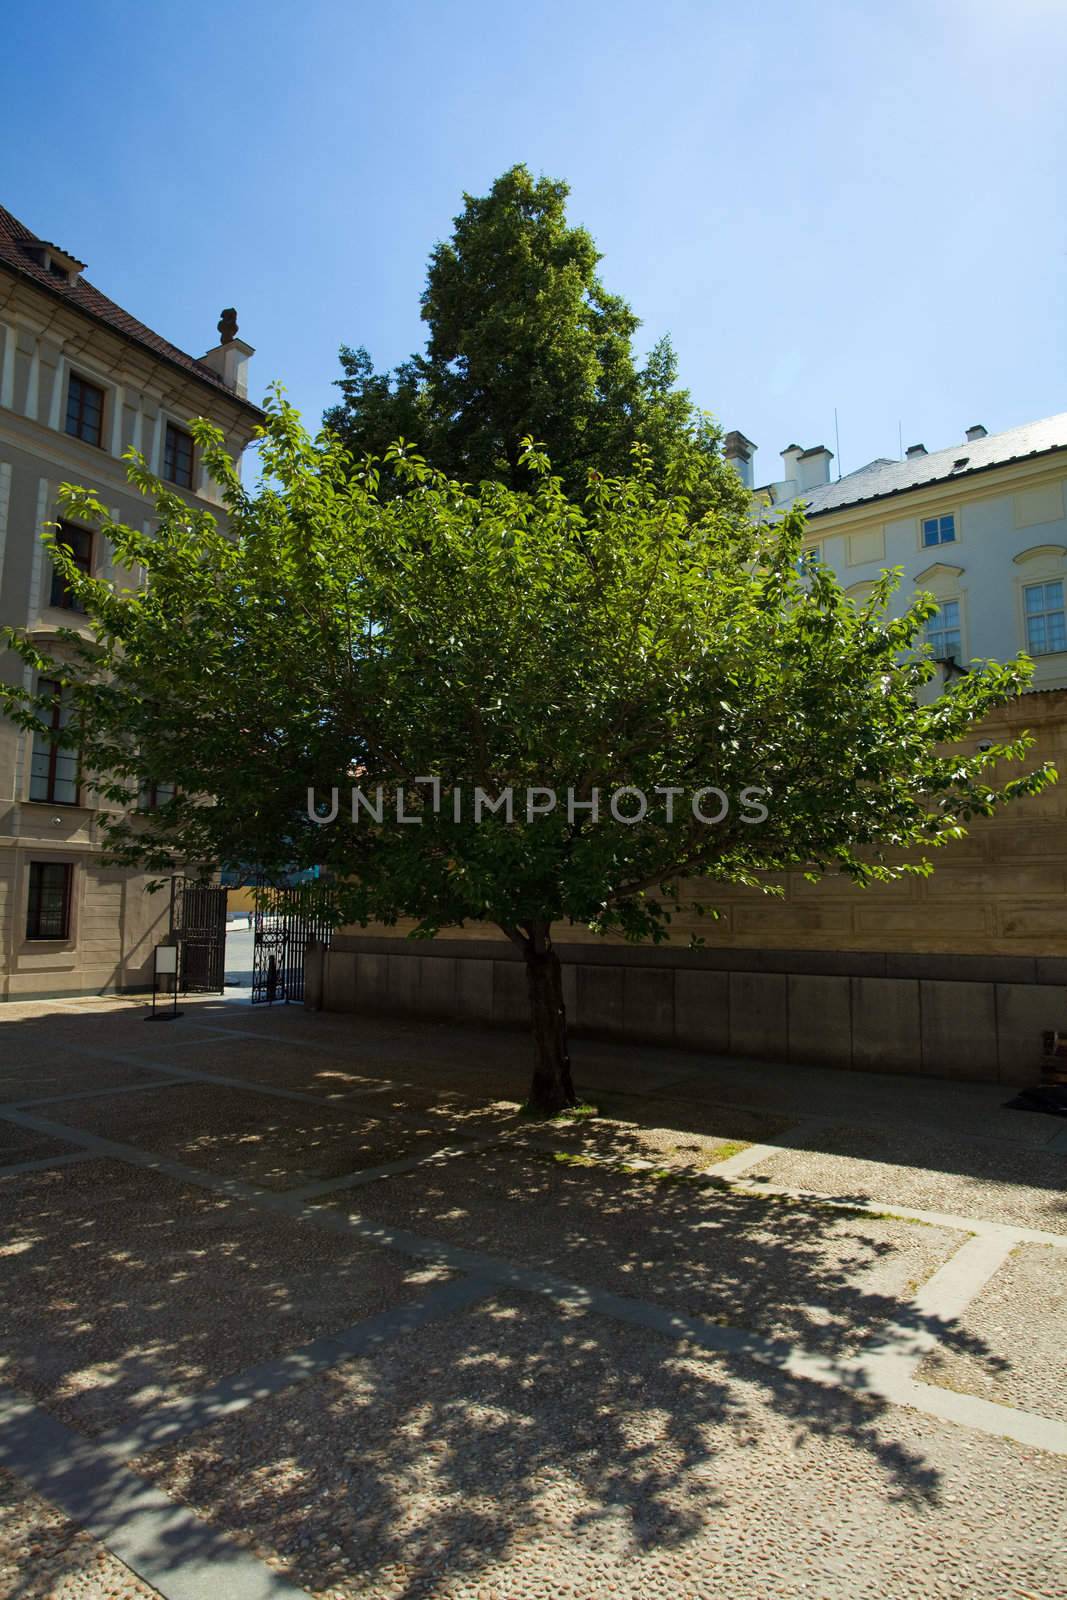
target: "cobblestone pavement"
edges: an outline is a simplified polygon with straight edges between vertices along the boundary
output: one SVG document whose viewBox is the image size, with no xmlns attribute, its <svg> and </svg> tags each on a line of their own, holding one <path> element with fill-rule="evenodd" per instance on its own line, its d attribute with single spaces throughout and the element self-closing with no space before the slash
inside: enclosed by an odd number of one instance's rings
<svg viewBox="0 0 1067 1600">
<path fill-rule="evenodd" d="M 521 1036 L 417 1021 L 327 1016 L 194 999 L 176 1023 L 145 1029 L 141 1004 L 113 999 L 6 1005 L 0 1013 L 0 1464 L 0 1600 L 90 1600 L 157 1593 L 169 1600 L 415 1600 L 737 1597 L 741 1600 L 1066 1597 L 1067 1412 L 1063 1403 L 1067 1142 L 1056 1119 L 1005 1111 L 998 1087 L 769 1066 L 645 1048 L 577 1043 L 576 1081 L 597 1113 L 545 1123 L 522 1115 L 526 1048 Z"/>
</svg>

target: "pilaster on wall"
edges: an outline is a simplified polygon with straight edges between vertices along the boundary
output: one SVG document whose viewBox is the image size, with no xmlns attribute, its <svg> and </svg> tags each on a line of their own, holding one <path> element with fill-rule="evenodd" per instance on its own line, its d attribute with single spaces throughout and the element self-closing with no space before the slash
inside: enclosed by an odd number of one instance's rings
<svg viewBox="0 0 1067 1600">
<path fill-rule="evenodd" d="M 14 399 L 15 354 L 17 337 L 15 329 L 10 324 L 0 324 L 0 345 L 2 345 L 2 356 L 0 356 L 0 407 L 12 410 Z"/>
<path fill-rule="evenodd" d="M 10 502 L 12 475 L 12 466 L 8 462 L 0 461 L 0 593 L 2 593 Z"/>
<path fill-rule="evenodd" d="M 44 558 L 44 548 L 40 537 L 45 523 L 51 518 L 53 507 L 53 484 L 48 478 L 40 477 L 38 487 L 32 559 L 30 566 L 30 578 L 26 606 L 26 617 L 29 622 L 38 616 L 43 604 L 42 573 Z"/>
</svg>

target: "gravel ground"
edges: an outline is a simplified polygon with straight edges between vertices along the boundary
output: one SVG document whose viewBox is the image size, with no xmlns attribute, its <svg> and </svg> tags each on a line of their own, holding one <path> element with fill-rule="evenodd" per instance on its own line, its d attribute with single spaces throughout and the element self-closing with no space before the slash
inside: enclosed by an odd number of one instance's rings
<svg viewBox="0 0 1067 1600">
<path fill-rule="evenodd" d="M 202 1045 L 188 1044 L 174 1050 L 166 1059 L 173 1061 L 176 1067 L 186 1066 L 197 1071 L 245 1078 L 267 1085 L 341 1100 L 367 1092 L 386 1080 L 376 1060 L 365 1066 L 351 1055 L 300 1047 L 302 1042 L 282 1043 L 267 1040 L 261 1041 L 240 1039 L 210 1042 Z"/>
<path fill-rule="evenodd" d="M 434 1325 L 372 1358 L 356 1361 L 142 1460 L 138 1467 L 175 1495 L 252 1542 L 262 1556 L 320 1596 L 369 1600 L 725 1600 L 926 1600 L 926 1596 L 986 1600 L 1067 1594 L 1067 1566 L 1058 1532 L 1067 1480 L 1064 1461 L 894 1409 L 713 1360 L 686 1347 L 576 1311 L 565 1315 L 516 1295 Z"/>
<path fill-rule="evenodd" d="M 512 1035 L 490 1030 L 475 1039 L 447 1040 L 433 1034 L 421 1038 L 414 1026 L 406 1032 L 364 1037 L 361 1019 L 351 1019 L 349 1040 L 311 1036 L 311 1047 L 303 1048 L 302 1015 L 295 1024 L 273 1022 L 284 1030 L 285 1038 L 214 1040 L 201 1050 L 191 1046 L 181 1057 L 197 1070 L 235 1075 L 312 1093 L 358 1095 L 384 1080 L 420 1088 L 429 1093 L 461 1094 L 491 1101 L 505 1099 L 516 1105 L 525 1098 L 530 1072 L 524 1055 Z M 271 1019 L 257 1012 L 252 1025 L 270 1031 Z"/>
<path fill-rule="evenodd" d="M 1017 1092 L 1011 1086 L 727 1058 L 703 1057 L 687 1052 L 581 1041 L 575 1048 L 576 1060 L 583 1063 L 587 1052 L 599 1062 L 607 1085 L 628 1055 L 638 1054 L 663 1071 L 671 1063 L 680 1081 L 661 1087 L 653 1080 L 647 1092 L 698 1104 L 704 1100 L 751 1105 L 795 1120 L 814 1115 L 852 1122 L 910 1128 L 922 1125 L 932 1132 L 949 1127 L 960 1134 L 999 1138 L 1036 1147 L 1048 1142 L 1060 1129 L 1059 1120 L 1046 1115 L 1006 1110 L 1004 1103 Z"/>
<path fill-rule="evenodd" d="M 1020 1245 L 958 1320 L 962 1333 L 975 1343 L 973 1351 L 963 1347 L 943 1349 L 926 1356 L 916 1376 L 925 1381 L 1040 1414 L 1067 1421 L 1067 1366 L 1065 1362 L 1065 1332 L 1067 1328 L 1067 1251 L 1039 1245 Z"/>
<path fill-rule="evenodd" d="M 927 1600 L 1067 1600 L 1062 1529 L 1067 1463 L 983 1434 L 710 1355 L 590 1313 L 515 1294 L 445 1318 L 150 1455 L 141 1469 L 328 1600 Z M 571 1278 L 834 1353 L 848 1353 L 883 1325 L 963 1240 L 964 1234 L 687 1182 L 734 1141 L 765 1140 L 812 1112 L 842 1119 L 818 1150 L 784 1151 L 757 1171 L 788 1184 L 1064 1230 L 1067 1160 L 1040 1149 L 1060 1124 L 999 1109 L 1006 1089 L 708 1059 L 680 1052 L 575 1042 L 575 1081 L 605 1114 L 564 1128 L 517 1118 L 529 1067 L 520 1034 L 384 1018 L 269 1013 L 193 1000 L 171 1028 L 145 1029 L 142 1004 L 4 1008 L 0 1096 L 130 1084 L 133 1093 L 57 1106 L 52 1115 L 206 1168 L 285 1187 L 453 1142 L 455 1134 L 513 1133 L 517 1143 L 380 1182 L 327 1203 Z M 410 1299 L 446 1275 L 351 1239 L 260 1212 L 120 1162 L 0 1179 L 1 1375 L 87 1434 L 140 1422 L 161 1400 L 195 1394 L 219 1378 Z M 958 1323 L 928 1381 L 1057 1414 L 1065 1258 L 1023 1246 Z M 0 1477 L 0 1600 L 90 1600 L 152 1594 L 90 1539 Z M 322 1108 L 209 1085 L 135 1093 L 153 1075 L 75 1054 L 81 1048 L 137 1051 L 158 1060 L 322 1095 Z M 654 1179 L 589 1163 L 585 1151 L 680 1169 Z M 554 1141 L 554 1153 L 517 1148 L 525 1137 Z M 201 1022 L 233 1035 L 194 1043 Z M 34 1158 L 14 1133 L 8 1160 Z"/>
<path fill-rule="evenodd" d="M 79 1147 L 0 1120 L 0 1168 L 26 1161 L 74 1153 Z"/>
<path fill-rule="evenodd" d="M 421 1071 L 417 1080 L 407 1080 L 401 1071 L 376 1061 L 365 1071 L 357 1071 L 351 1059 L 279 1043 L 242 1041 L 222 1047 L 211 1041 L 212 1049 L 192 1047 L 173 1053 L 175 1071 L 187 1068 L 199 1072 L 237 1077 L 271 1088 L 301 1091 L 355 1112 L 388 1108 L 402 1114 L 431 1115 L 443 1124 L 514 1115 L 515 1100 L 491 1100 L 483 1074 L 478 1076 L 474 1095 L 456 1088 L 451 1074 L 440 1073 L 436 1079 Z"/>
<path fill-rule="evenodd" d="M 402 1117 L 387 1103 L 376 1099 L 357 1110 L 324 1102 L 321 1108 L 219 1085 L 197 1083 L 156 1089 L 150 1093 L 67 1101 L 55 1113 L 64 1123 L 213 1171 L 281 1191 L 409 1156 L 432 1153 L 448 1135 L 457 1119 L 430 1114 Z"/>
<path fill-rule="evenodd" d="M 9 1473 L 0 1468 L 0 1600 L 158 1600 L 157 1591 L 144 1584 L 96 1540 L 65 1517 Z"/>
<path fill-rule="evenodd" d="M 375 1067 L 384 1074 L 410 1085 L 458 1093 L 469 1097 L 495 1101 L 506 1100 L 517 1107 L 525 1101 L 529 1084 L 529 1070 L 524 1061 L 516 1061 L 513 1046 L 509 1059 L 483 1051 L 481 1057 L 473 1056 L 453 1064 L 441 1061 L 433 1054 L 420 1055 L 397 1053 L 386 1058 L 375 1058 Z"/>
<path fill-rule="evenodd" d="M 714 1105 L 692 1107 L 677 1101 L 618 1094 L 599 1096 L 597 1103 L 603 1115 L 563 1119 L 553 1123 L 531 1122 L 526 1140 L 561 1150 L 584 1151 L 620 1161 L 636 1158 L 654 1161 L 662 1168 L 698 1171 L 753 1142 L 765 1140 L 782 1131 L 783 1121 L 772 1116 Z"/>
<path fill-rule="evenodd" d="M 3 1256 L 5 1314 L 0 1325 L 0 1378 L 33 1394 L 70 1425 L 90 1433 L 135 1422 L 164 1397 L 193 1394 L 217 1379 L 410 1299 L 444 1276 L 358 1241 L 259 1213 L 148 1171 L 96 1161 L 58 1171 L 0 1180 L 0 1252 Z"/>
<path fill-rule="evenodd" d="M 569 1279 L 658 1302 L 682 1312 L 793 1339 L 806 1346 L 831 1352 L 849 1351 L 899 1310 L 900 1304 L 964 1241 L 959 1233 L 887 1219 L 851 1217 L 802 1203 L 788 1203 L 581 1164 L 582 1159 L 498 1149 L 403 1175 L 323 1203 L 550 1271 Z"/>
<path fill-rule="evenodd" d="M 1004 1104 L 1016 1091 L 1009 1086 L 863 1072 L 716 1057 L 664 1047 L 631 1045 L 575 1038 L 570 1047 L 578 1091 L 598 1103 L 609 1093 L 678 1100 L 694 1108 L 706 1101 L 721 1105 L 751 1106 L 789 1124 L 811 1114 L 904 1128 L 925 1125 L 932 1134 L 948 1126 L 960 1134 L 998 1138 L 1038 1148 L 1060 1131 L 1056 1118 L 1004 1109 Z M 416 1019 L 292 1013 L 272 1021 L 286 1039 L 337 1043 L 339 1054 L 369 1073 L 404 1068 L 417 1080 L 456 1088 L 455 1071 L 466 1074 L 472 1092 L 505 1093 L 520 1101 L 525 1098 L 529 1070 L 527 1041 L 519 1031 L 455 1026 Z M 269 1028 L 272 1020 L 257 1012 L 249 1026 Z"/>
<path fill-rule="evenodd" d="M 121 1062 L 98 1061 L 70 1054 L 61 1047 L 36 1062 L 25 1060 L 22 1052 L 7 1053 L 6 1036 L 3 1062 L 0 1066 L 0 1100 L 10 1102 L 78 1092 L 90 1089 L 143 1085 L 157 1081 L 159 1074 Z M 0 1027 L 4 1019 L 0 1015 Z"/>
<path fill-rule="evenodd" d="M 971 1144 L 925 1133 L 843 1125 L 808 1139 L 806 1149 L 785 1151 L 746 1171 L 746 1178 L 764 1177 L 773 1183 L 825 1193 L 1032 1227 L 1054 1233 L 1067 1233 L 1067 1156 L 1046 1151 L 1008 1148 L 998 1144 Z"/>
</svg>

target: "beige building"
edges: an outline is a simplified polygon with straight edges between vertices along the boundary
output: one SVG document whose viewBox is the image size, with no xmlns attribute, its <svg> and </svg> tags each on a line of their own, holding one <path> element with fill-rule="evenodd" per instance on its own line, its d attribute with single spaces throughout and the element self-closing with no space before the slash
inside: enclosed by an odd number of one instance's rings
<svg viewBox="0 0 1067 1600">
<path fill-rule="evenodd" d="M 972 825 L 968 838 L 934 853 L 934 875 L 861 890 L 840 876 L 809 883 L 800 872 L 784 875 L 780 900 L 747 888 L 696 886 L 682 901 L 714 901 L 721 919 L 675 914 L 670 945 L 636 948 L 571 927 L 555 930 L 575 1028 L 751 1056 L 1023 1082 L 1034 1079 L 1043 1031 L 1067 1026 L 1067 413 L 994 436 L 972 426 L 960 443 L 934 453 L 914 445 L 901 461 L 880 460 L 834 482 L 829 450 L 786 448 L 781 479 L 755 490 L 754 445 L 738 432 L 727 436 L 726 450 L 767 516 L 802 502 L 808 515 L 807 550 L 833 567 L 852 596 L 862 599 L 885 566 L 905 569 L 897 609 L 917 590 L 932 590 L 942 607 L 928 634 L 944 676 L 975 658 L 1006 659 L 1027 650 L 1035 662 L 1034 686 L 975 737 L 997 738 L 1029 728 L 1037 738 L 1033 759 L 1051 758 L 1064 778 L 1057 786 Z M 525 1017 L 524 973 L 508 942 L 475 924 L 430 942 L 403 943 L 406 928 L 342 931 L 315 976 L 315 997 L 335 1009 L 407 1009 L 509 1022 Z M 691 934 L 705 941 L 699 952 L 687 949 Z"/>
<path fill-rule="evenodd" d="M 190 357 L 115 304 L 83 277 L 84 262 L 33 233 L 0 207 L 0 622 L 26 627 L 47 646 L 60 628 L 78 626 L 79 618 L 39 539 L 43 523 L 59 519 L 58 486 L 70 481 L 94 489 L 118 519 L 144 522 L 144 503 L 129 490 L 122 453 L 131 446 L 143 451 L 153 469 L 195 504 L 218 510 L 216 489 L 200 465 L 187 421 L 204 415 L 222 428 L 235 460 L 247 445 L 261 414 L 247 399 L 247 362 L 253 350 L 236 337 L 236 316 L 223 312 L 219 342 L 201 358 Z M 152 950 L 168 929 L 169 897 L 146 895 L 143 877 L 101 865 L 98 817 L 93 798 L 79 788 L 76 759 L 0 719 L 0 999 L 71 994 L 142 986 L 150 981 Z M 98 529 L 65 524 L 64 536 L 77 561 L 98 576 L 112 575 L 111 552 Z M 8 651 L 0 664 L 9 681 L 25 672 L 21 661 Z M 151 806 L 161 796 L 145 794 L 141 803 Z"/>
</svg>

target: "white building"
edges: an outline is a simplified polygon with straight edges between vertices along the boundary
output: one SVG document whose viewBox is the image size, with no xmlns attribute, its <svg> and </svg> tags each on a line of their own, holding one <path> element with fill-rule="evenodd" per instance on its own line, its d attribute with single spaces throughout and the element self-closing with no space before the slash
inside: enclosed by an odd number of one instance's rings
<svg viewBox="0 0 1067 1600">
<path fill-rule="evenodd" d="M 237 461 L 263 416 L 247 397 L 247 364 L 253 349 L 238 338 L 234 312 L 223 312 L 218 341 L 201 357 L 190 356 L 116 304 L 84 277 L 84 262 L 36 234 L 0 206 L 0 622 L 24 629 L 50 653 L 64 630 L 88 627 L 41 543 L 42 527 L 60 518 L 59 488 L 64 481 L 93 489 L 121 521 L 143 521 L 146 505 L 128 483 L 123 453 L 131 446 L 145 454 L 151 468 L 192 505 L 222 517 L 218 489 L 204 468 L 188 426 L 190 417 L 206 416 L 222 428 L 230 455 Z M 143 987 L 150 981 L 152 950 L 168 929 L 168 897 L 146 895 L 147 876 L 104 865 L 98 797 L 81 785 L 74 756 L 0 718 L 0 1000 Z M 126 581 L 100 528 L 62 521 L 62 537 L 80 565 L 96 576 Z M 0 677 L 44 691 L 13 651 L 0 651 Z M 143 808 L 162 802 L 166 785 L 151 785 L 140 798 Z M 66 711 L 57 691 L 52 726 L 60 727 Z"/>
<path fill-rule="evenodd" d="M 802 504 L 808 521 L 805 545 L 830 565 L 850 594 L 862 599 L 884 568 L 902 568 L 904 576 L 895 604 L 900 611 L 917 589 L 931 591 L 942 610 L 929 626 L 929 639 L 937 655 L 964 663 L 975 658 L 1004 660 L 1026 651 L 1035 662 L 1034 689 L 1067 687 L 1067 523 L 1064 488 L 1067 477 L 1067 413 L 990 436 L 982 426 L 969 427 L 962 442 L 929 454 L 922 444 L 910 446 L 904 460 L 880 459 L 831 482 L 832 453 L 821 445 L 805 451 L 792 444 L 782 451 L 783 478 L 753 490 L 764 505 L 777 511 Z M 726 452 L 749 487 L 753 487 L 755 446 L 736 431 L 727 436 Z"/>
</svg>

